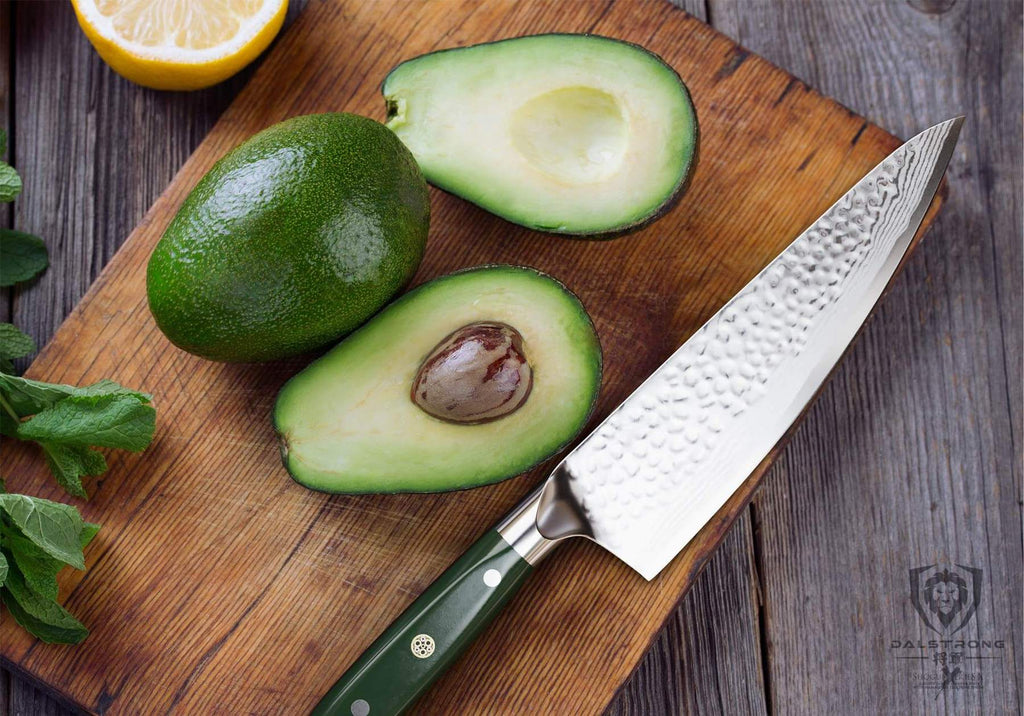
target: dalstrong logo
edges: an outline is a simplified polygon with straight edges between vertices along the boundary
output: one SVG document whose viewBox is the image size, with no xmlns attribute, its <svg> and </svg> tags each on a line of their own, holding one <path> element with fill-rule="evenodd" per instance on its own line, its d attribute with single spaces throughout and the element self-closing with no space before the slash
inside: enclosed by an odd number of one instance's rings
<svg viewBox="0 0 1024 716">
<path fill-rule="evenodd" d="M 1005 643 L 1002 638 L 989 638 L 976 615 L 982 594 L 983 570 L 965 565 L 933 564 L 909 569 L 910 600 L 923 625 L 936 633 L 936 638 L 893 638 L 889 644 L 890 653 L 897 663 L 907 665 L 897 671 L 900 678 L 908 680 L 912 688 L 927 692 L 935 692 L 935 699 L 950 691 L 983 689 L 994 672 L 983 673 L 985 666 L 1003 658 Z M 973 619 L 976 635 L 972 637 L 959 634 Z"/>
<path fill-rule="evenodd" d="M 939 634 L 954 634 L 966 626 L 975 615 L 981 594 L 982 582 L 982 570 L 958 564 L 953 568 L 938 568 L 936 564 L 909 569 L 912 604 L 926 626 Z"/>
</svg>

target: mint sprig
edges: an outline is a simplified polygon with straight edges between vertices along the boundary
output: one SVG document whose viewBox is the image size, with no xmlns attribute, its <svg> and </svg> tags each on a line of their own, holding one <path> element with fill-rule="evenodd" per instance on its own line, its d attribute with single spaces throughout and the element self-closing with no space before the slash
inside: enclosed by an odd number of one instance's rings
<svg viewBox="0 0 1024 716">
<path fill-rule="evenodd" d="M 13 376 L 13 359 L 25 357 L 37 349 L 33 340 L 10 323 L 0 323 L 0 435 L 39 442 L 58 482 L 67 492 L 83 498 L 87 496 L 79 477 L 105 472 L 106 460 L 93 446 L 141 450 L 150 443 L 156 415 L 146 394 L 127 389 L 109 380 L 83 388 L 28 380 Z M 39 498 L 7 493 L 0 478 L 0 600 L 19 625 L 45 642 L 75 644 L 86 638 L 89 630 L 58 603 L 57 574 L 67 565 L 84 570 L 84 549 L 101 527 L 83 521 L 76 507 Z M 39 237 L 8 229 L 0 229 L 0 288 L 32 279 L 48 266 L 48 251 Z M 0 160 L 0 202 L 11 202 L 22 190 L 22 179 L 10 165 Z M 0 129 L 0 157 L 6 152 L 6 133 Z"/>
<path fill-rule="evenodd" d="M 150 445 L 155 429 L 155 414 L 150 395 L 126 388 L 108 379 L 85 387 L 46 383 L 0 373 L 0 434 L 38 443 L 44 452 L 49 467 L 57 482 L 71 495 L 82 498 L 88 497 L 80 478 L 102 474 L 107 466 L 104 456 L 95 448 L 114 448 L 138 452 Z"/>
<path fill-rule="evenodd" d="M 29 355 L 38 349 L 32 337 L 26 334 L 10 323 L 0 323 L 0 371 L 12 373 L 14 369 L 12 360 Z"/>
<path fill-rule="evenodd" d="M 23 495 L 4 493 L 0 482 L 0 600 L 19 624 L 36 637 L 50 643 L 80 643 L 88 634 L 87 628 L 58 603 L 57 575 L 66 564 L 81 570 L 85 567 L 83 551 L 100 527 L 83 521 L 77 509 L 71 506 Z"/>
</svg>

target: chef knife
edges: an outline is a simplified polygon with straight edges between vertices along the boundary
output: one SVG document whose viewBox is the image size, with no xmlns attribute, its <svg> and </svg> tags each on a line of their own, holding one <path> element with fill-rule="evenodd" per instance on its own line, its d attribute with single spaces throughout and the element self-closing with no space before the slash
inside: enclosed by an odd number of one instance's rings
<svg viewBox="0 0 1024 716">
<path fill-rule="evenodd" d="M 919 227 L 952 154 L 963 117 L 937 124 L 902 145 L 837 201 L 723 307 L 559 463 L 545 483 L 458 559 L 361 655 L 312 711 L 318 716 L 374 716 L 402 713 L 459 655 L 514 594 L 536 564 L 568 537 L 591 538 L 648 579 L 653 579 L 720 509 L 799 417 L 848 346 L 893 275 Z"/>
</svg>

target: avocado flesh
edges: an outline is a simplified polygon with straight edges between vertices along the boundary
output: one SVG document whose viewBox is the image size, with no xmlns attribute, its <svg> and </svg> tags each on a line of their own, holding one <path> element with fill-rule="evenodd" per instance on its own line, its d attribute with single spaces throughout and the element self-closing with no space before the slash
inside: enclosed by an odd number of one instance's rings
<svg viewBox="0 0 1024 716">
<path fill-rule="evenodd" d="M 295 117 L 256 134 L 220 159 L 188 195 L 148 260 L 147 291 L 151 311 L 160 329 L 175 345 L 199 356 L 222 361 L 265 361 L 307 351 L 334 341 L 363 323 L 411 279 L 422 258 L 429 225 L 429 190 L 411 154 L 383 124 L 352 114 L 328 113 Z"/>
<path fill-rule="evenodd" d="M 584 427 L 600 389 L 601 349 L 591 321 L 579 300 L 560 283 L 533 269 L 493 265 L 440 277 L 406 294 L 317 361 L 291 379 L 280 392 L 274 410 L 274 423 L 280 437 L 284 464 L 295 480 L 309 488 L 330 492 L 432 492 L 486 485 L 521 473 L 563 448 Z M 496 321 L 512 326 L 522 335 L 525 354 L 533 370 L 533 387 L 525 403 L 509 415 L 481 424 L 456 424 L 433 417 L 412 402 L 410 391 L 420 365 L 440 341 L 459 328 L 480 321 Z"/>
<path fill-rule="evenodd" d="M 655 55 L 635 45 L 599 36 L 554 34 L 525 37 L 432 53 L 404 62 L 391 71 L 382 86 L 389 113 L 388 125 L 412 151 L 428 181 L 514 223 L 551 232 L 578 235 L 620 234 L 639 227 L 661 215 L 683 191 L 695 161 L 698 134 L 696 116 L 686 88 L 675 71 Z"/>
</svg>

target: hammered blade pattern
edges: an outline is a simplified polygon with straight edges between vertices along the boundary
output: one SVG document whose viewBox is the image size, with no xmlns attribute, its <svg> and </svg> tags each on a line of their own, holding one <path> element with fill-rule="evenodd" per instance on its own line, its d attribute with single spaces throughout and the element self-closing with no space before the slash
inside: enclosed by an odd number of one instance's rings
<svg viewBox="0 0 1024 716">
<path fill-rule="evenodd" d="M 776 444 L 811 399 L 876 302 L 911 241 L 932 198 L 955 143 L 960 121 L 952 120 L 925 131 L 894 152 L 825 213 L 682 346 L 561 463 L 546 490 L 537 523 L 543 533 L 553 536 L 544 525 L 561 500 L 571 499 L 575 511 L 588 525 L 587 534 L 650 579 L 659 572 L 717 511 Z"/>
</svg>

